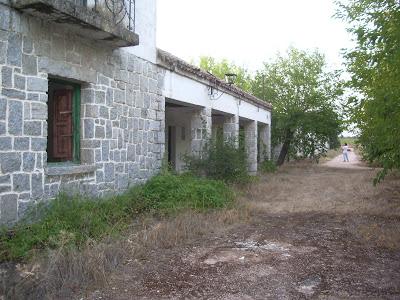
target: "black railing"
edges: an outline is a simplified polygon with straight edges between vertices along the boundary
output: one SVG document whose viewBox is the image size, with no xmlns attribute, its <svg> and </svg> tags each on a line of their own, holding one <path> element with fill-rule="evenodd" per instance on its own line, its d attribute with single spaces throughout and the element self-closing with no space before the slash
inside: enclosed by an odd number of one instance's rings
<svg viewBox="0 0 400 300">
<path fill-rule="evenodd" d="M 135 32 L 135 0 L 81 0 L 85 6 L 97 12 L 114 23 L 115 24 L 120 24 L 124 26 L 129 30 Z"/>
</svg>

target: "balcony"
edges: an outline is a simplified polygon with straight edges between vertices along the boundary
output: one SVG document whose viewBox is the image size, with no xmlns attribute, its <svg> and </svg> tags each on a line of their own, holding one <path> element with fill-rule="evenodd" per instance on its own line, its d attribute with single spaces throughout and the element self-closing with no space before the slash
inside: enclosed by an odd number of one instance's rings
<svg viewBox="0 0 400 300">
<path fill-rule="evenodd" d="M 135 32 L 135 0 L 15 0 L 11 2 L 14 8 L 23 12 L 46 20 L 54 23 L 61 24 L 70 29 L 75 31 L 81 36 L 95 40 L 100 41 L 113 47 L 119 47 L 134 46 L 139 44 L 139 37 Z"/>
</svg>

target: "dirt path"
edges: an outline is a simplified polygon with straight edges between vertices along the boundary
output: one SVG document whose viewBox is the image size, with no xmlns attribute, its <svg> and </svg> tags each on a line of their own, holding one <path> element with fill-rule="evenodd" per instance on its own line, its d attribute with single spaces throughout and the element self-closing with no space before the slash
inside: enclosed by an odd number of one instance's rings
<svg viewBox="0 0 400 300">
<path fill-rule="evenodd" d="M 325 166 L 339 168 L 347 168 L 354 169 L 367 168 L 360 160 L 359 156 L 356 153 L 353 148 L 350 148 L 350 150 L 348 153 L 349 162 L 345 162 L 344 163 L 342 154 L 339 155 L 333 159 L 323 164 Z"/>
<path fill-rule="evenodd" d="M 145 260 L 133 260 L 110 278 L 108 286 L 91 294 L 89 299 L 400 299 L 400 182 L 398 178 L 387 178 L 383 184 L 374 188 L 371 183 L 375 170 L 357 166 L 355 155 L 349 158 L 355 163 L 349 163 L 346 168 L 338 168 L 341 164 L 338 158 L 322 166 L 301 163 L 284 167 L 276 175 L 263 177 L 260 182 L 252 186 L 243 197 L 250 214 L 249 220 L 224 231 L 217 230 L 182 246 L 165 249 L 154 249 Z"/>
</svg>

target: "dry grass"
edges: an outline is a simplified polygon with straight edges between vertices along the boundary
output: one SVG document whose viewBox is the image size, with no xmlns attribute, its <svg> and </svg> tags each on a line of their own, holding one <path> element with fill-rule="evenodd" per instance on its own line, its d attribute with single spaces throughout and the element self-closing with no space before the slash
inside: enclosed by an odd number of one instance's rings
<svg viewBox="0 0 400 300">
<path fill-rule="evenodd" d="M 8 288 L 8 299 L 70 299 L 72 295 L 80 291 L 108 285 L 109 276 L 128 261 L 145 259 L 153 249 L 164 249 L 177 247 L 214 233 L 221 233 L 243 223 L 251 221 L 255 215 L 314 212 L 347 216 L 358 215 L 366 215 L 366 221 L 355 228 L 361 239 L 374 243 L 378 246 L 393 249 L 400 249 L 400 181 L 398 175 L 392 174 L 376 187 L 371 184 L 376 172 L 372 170 L 348 170 L 329 168 L 307 162 L 295 162 L 280 168 L 277 173 L 267 175 L 242 190 L 240 198 L 233 207 L 207 213 L 197 213 L 190 210 L 162 220 L 149 217 L 137 221 L 130 230 L 123 234 L 124 238 L 96 243 L 90 242 L 81 250 L 63 248 L 59 251 L 53 252 L 31 264 L 17 267 L 14 271 L 2 275 L 2 289 Z"/>
<path fill-rule="evenodd" d="M 70 298 L 71 294 L 86 287 L 93 286 L 101 286 L 107 284 L 108 274 L 121 264 L 125 255 L 125 248 L 123 242 L 116 240 L 102 243 L 88 242 L 85 248 L 79 251 L 77 249 L 61 248 L 56 251 L 52 251 L 31 263 L 23 265 L 18 265 L 13 269 L 8 270 L 8 276 L 3 277 L 2 290 L 7 299 L 66 299 Z"/>
<path fill-rule="evenodd" d="M 158 220 L 152 217 L 146 217 L 136 223 L 129 231 L 124 233 L 125 238 L 104 241 L 100 243 L 89 241 L 85 247 L 80 250 L 63 247 L 56 251 L 52 251 L 28 264 L 24 265 L 18 265 L 13 268 L 9 267 L 6 273 L 1 274 L 2 282 L 0 289 L 0 295 L 5 295 L 7 299 L 70 299 L 76 292 L 108 285 L 108 279 L 111 273 L 127 261 L 146 259 L 147 254 L 153 249 L 175 247 L 199 238 L 205 235 L 226 230 L 232 225 L 248 221 L 251 213 L 248 205 L 242 202 L 237 202 L 233 207 L 206 213 L 198 213 L 191 211 L 187 211 L 166 219 Z"/>
<path fill-rule="evenodd" d="M 308 162 L 297 162 L 282 167 L 274 176 L 269 176 L 261 179 L 261 183 L 250 186 L 242 199 L 250 199 L 250 208 L 253 212 L 274 214 L 315 213 L 342 215 L 351 220 L 353 216 L 364 216 L 365 220 L 360 224 L 355 224 L 354 232 L 364 241 L 372 243 L 376 246 L 391 249 L 400 249 L 400 177 L 398 173 L 392 173 L 379 185 L 373 187 L 373 179 L 376 174 L 375 170 L 363 169 L 359 170 L 347 169 L 338 169 L 315 165 Z"/>
<path fill-rule="evenodd" d="M 391 222 L 386 221 L 385 223 L 381 222 L 375 222 L 368 224 L 360 225 L 357 229 L 358 233 L 363 240 L 373 243 L 376 246 L 393 250 L 396 250 L 400 248 L 400 233 L 399 220 L 394 220 Z"/>
<path fill-rule="evenodd" d="M 248 204 L 240 203 L 237 207 L 209 213 L 201 214 L 189 211 L 169 220 L 159 222 L 155 222 L 152 219 L 144 221 L 142 227 L 143 229 L 130 235 L 128 239 L 129 247 L 132 253 L 136 256 L 149 249 L 158 248 L 171 248 L 193 240 L 210 233 L 221 231 L 226 229 L 228 225 L 237 224 L 241 222 L 249 220 L 250 216 L 250 210 Z"/>
<path fill-rule="evenodd" d="M 320 158 L 319 163 L 323 163 L 332 159 L 341 154 L 341 152 L 340 148 L 336 149 L 332 149 L 328 150 L 325 156 Z"/>
<path fill-rule="evenodd" d="M 346 214 L 350 213 L 365 214 L 372 214 L 388 216 L 400 216 L 400 181 L 393 176 L 388 178 L 375 188 L 371 183 L 377 171 L 371 170 L 334 169 L 312 164 L 308 162 L 297 162 L 282 167 L 275 176 L 268 176 L 262 179 L 261 183 L 252 185 L 243 197 L 245 199 L 250 199 L 252 208 L 256 210 L 272 213 L 284 213 L 313 212 Z"/>
</svg>

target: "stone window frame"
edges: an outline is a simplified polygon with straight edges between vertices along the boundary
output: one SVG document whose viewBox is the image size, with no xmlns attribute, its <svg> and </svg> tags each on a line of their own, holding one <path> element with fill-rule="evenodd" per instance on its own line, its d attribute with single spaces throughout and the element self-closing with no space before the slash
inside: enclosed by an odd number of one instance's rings
<svg viewBox="0 0 400 300">
<path fill-rule="evenodd" d="M 67 165 L 71 166 L 71 163 L 77 165 L 81 164 L 80 156 L 81 148 L 80 150 L 81 122 L 81 88 L 82 88 L 81 84 L 64 79 L 49 77 L 48 84 L 53 83 L 57 84 L 64 85 L 72 86 L 73 90 L 72 109 L 73 136 L 72 137 L 72 161 L 67 161 L 55 162 L 47 161 L 47 167 L 54 167 L 62 165 Z M 49 134 L 46 138 L 49 139 Z M 48 128 L 50 125 L 48 122 Z M 50 100 L 50 96 L 48 99 Z"/>
</svg>

